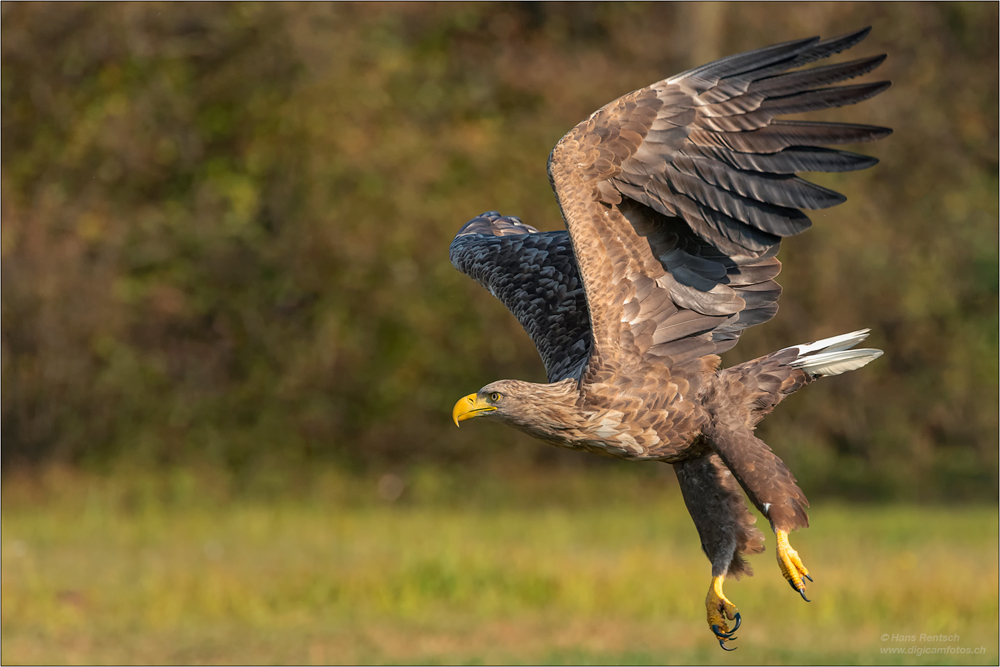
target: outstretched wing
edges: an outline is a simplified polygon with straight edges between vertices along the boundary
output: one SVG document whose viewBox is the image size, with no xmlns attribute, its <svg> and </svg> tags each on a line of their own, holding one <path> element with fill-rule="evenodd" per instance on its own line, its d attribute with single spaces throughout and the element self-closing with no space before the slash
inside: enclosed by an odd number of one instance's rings
<svg viewBox="0 0 1000 667">
<path fill-rule="evenodd" d="M 889 82 L 833 87 L 829 85 L 869 72 L 884 60 L 884 55 L 803 70 L 789 71 L 852 47 L 867 35 L 868 29 L 836 38 L 799 40 L 725 58 L 628 94 L 600 109 L 566 135 L 551 152 L 548 171 L 570 232 L 587 297 L 593 331 L 594 365 L 631 365 L 659 356 L 678 363 L 731 348 L 744 328 L 772 318 L 781 289 L 773 280 L 781 268 L 775 257 L 782 237 L 802 232 L 811 224 L 801 209 L 822 209 L 845 201 L 842 195 L 799 178 L 797 171 L 835 172 L 867 168 L 878 160 L 823 146 L 880 139 L 892 132 L 885 128 L 851 124 L 776 120 L 777 116 L 857 103 L 887 89 Z"/>
<path fill-rule="evenodd" d="M 502 217 L 494 210 L 476 217 L 464 225 L 451 244 L 450 257 L 454 266 L 484 286 L 514 314 L 534 342 L 544 363 L 549 381 L 554 382 L 570 377 L 578 377 L 590 354 L 591 334 L 583 285 L 578 273 L 568 233 L 564 231 L 540 233 L 515 217 Z"/>
</svg>

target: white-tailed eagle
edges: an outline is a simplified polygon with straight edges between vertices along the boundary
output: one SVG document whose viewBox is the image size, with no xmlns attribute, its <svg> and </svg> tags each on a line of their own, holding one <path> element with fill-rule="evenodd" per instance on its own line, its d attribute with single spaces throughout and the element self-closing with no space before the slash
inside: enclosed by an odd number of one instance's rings
<svg viewBox="0 0 1000 667">
<path fill-rule="evenodd" d="M 725 577 L 751 573 L 743 555 L 762 552 L 764 539 L 741 496 L 740 489 L 769 521 L 777 537 L 777 559 L 783 576 L 804 597 L 809 573 L 788 541 L 788 531 L 807 526 L 806 499 L 786 465 L 754 433 L 755 425 L 784 398 L 815 379 L 858 369 L 882 354 L 878 349 L 852 349 L 867 336 L 868 329 L 788 348 L 730 368 L 720 368 L 719 354 L 733 347 L 744 329 L 774 317 L 781 288 L 774 280 L 781 268 L 776 256 L 782 238 L 804 232 L 811 223 L 802 210 L 824 209 L 845 201 L 841 194 L 799 178 L 798 172 L 839 172 L 868 168 L 878 160 L 826 146 L 878 140 L 892 133 L 886 128 L 853 124 L 780 120 L 780 116 L 854 104 L 886 90 L 890 82 L 831 85 L 870 72 L 885 60 L 883 55 L 803 69 L 799 68 L 855 46 L 870 32 L 866 29 L 832 39 L 802 39 L 724 58 L 625 95 L 598 110 L 563 137 L 550 154 L 548 170 L 568 231 L 544 232 L 491 210 L 465 224 L 450 245 L 453 265 L 485 286 L 512 311 L 535 343 L 547 370 L 548 384 L 500 379 L 459 400 L 452 413 L 456 423 L 475 417 L 500 420 L 550 444 L 630 459 L 672 463 L 713 571 L 706 603 L 709 626 L 724 649 L 733 638 L 741 618 L 722 590 Z"/>
</svg>

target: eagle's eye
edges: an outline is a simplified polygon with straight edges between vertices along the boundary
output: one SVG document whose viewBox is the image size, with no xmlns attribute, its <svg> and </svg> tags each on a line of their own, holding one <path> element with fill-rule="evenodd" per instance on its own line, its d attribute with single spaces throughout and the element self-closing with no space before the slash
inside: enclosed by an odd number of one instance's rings
<svg viewBox="0 0 1000 667">
<path fill-rule="evenodd" d="M 497 402 L 500 398 L 500 394 L 496 392 L 493 392 L 490 396 L 491 403 L 492 402 Z"/>
</svg>

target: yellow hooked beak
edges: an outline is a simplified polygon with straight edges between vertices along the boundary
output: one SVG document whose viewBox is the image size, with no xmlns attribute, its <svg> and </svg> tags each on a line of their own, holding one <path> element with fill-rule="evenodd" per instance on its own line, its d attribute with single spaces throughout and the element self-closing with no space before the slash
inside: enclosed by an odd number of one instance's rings
<svg viewBox="0 0 1000 667">
<path fill-rule="evenodd" d="M 479 398 L 477 394 L 473 393 L 462 398 L 456 403 L 453 409 L 453 419 L 456 425 L 459 426 L 459 422 L 476 417 L 488 412 L 498 410 L 495 406 L 489 404 L 484 400 Z"/>
</svg>

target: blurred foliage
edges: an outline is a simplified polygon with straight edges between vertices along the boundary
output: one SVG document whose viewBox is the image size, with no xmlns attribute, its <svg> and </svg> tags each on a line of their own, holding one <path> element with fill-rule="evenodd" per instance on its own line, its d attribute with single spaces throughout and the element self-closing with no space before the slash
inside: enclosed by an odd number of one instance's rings
<svg viewBox="0 0 1000 667">
<path fill-rule="evenodd" d="M 723 55 L 812 34 L 833 35 L 872 23 L 873 35 L 851 55 L 890 54 L 878 74 L 895 85 L 875 100 L 826 117 L 892 126 L 895 136 L 862 149 L 883 160 L 875 169 L 821 179 L 850 197 L 846 205 L 814 215 L 815 229 L 784 244 L 783 303 L 775 321 L 750 331 L 725 361 L 732 364 L 778 348 L 868 326 L 887 356 L 859 373 L 819 383 L 786 402 L 760 429 L 811 492 L 874 498 L 983 498 L 997 495 L 998 73 L 997 4 L 706 4 L 36 4 L 4 3 L 2 10 L 2 436 L 4 470 L 19 463 L 57 460 L 101 464 L 124 458 L 150 465 L 205 459 L 235 470 L 328 459 L 359 468 L 506 459 L 575 465 L 594 458 L 544 447 L 510 430 L 476 424 L 459 432 L 448 420 L 454 399 L 499 377 L 544 378 L 531 343 L 502 305 L 448 264 L 448 243 L 465 219 L 494 208 L 545 229 L 559 228 L 559 215 L 544 172 L 547 153 L 564 131 L 616 96 Z"/>
</svg>

